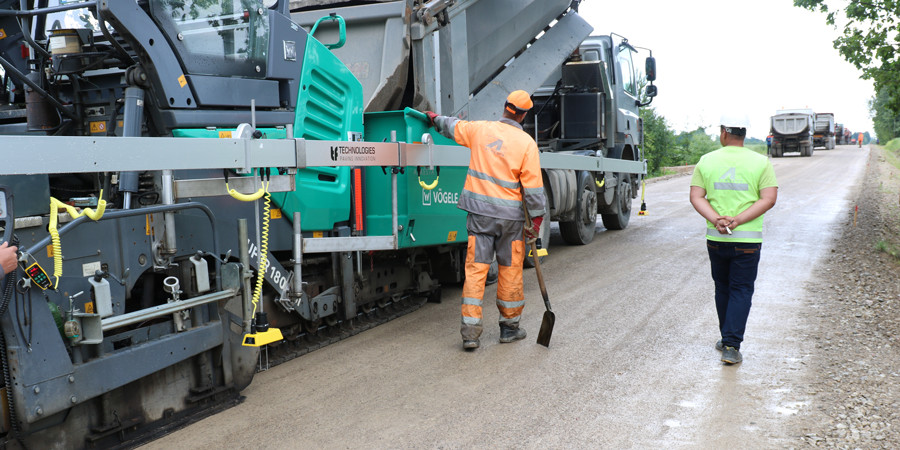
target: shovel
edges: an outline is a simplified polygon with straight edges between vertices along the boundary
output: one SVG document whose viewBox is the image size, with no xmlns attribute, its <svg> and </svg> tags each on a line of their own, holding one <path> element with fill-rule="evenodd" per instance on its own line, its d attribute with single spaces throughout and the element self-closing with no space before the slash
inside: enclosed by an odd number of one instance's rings
<svg viewBox="0 0 900 450">
<path fill-rule="evenodd" d="M 537 244 L 537 239 L 530 243 L 535 269 L 544 303 L 546 308 L 536 343 L 548 347 L 550 342 L 555 321 L 555 315 L 551 308 L 546 287 L 542 274 L 540 263 L 540 257 Z M 526 219 L 526 224 L 530 227 L 532 222 L 526 209 L 525 213 Z"/>
</svg>

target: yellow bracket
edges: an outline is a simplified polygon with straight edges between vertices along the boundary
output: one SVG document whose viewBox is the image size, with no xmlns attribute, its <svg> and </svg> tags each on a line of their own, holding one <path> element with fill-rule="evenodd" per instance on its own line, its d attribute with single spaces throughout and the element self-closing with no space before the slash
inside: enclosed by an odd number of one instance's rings
<svg viewBox="0 0 900 450">
<path fill-rule="evenodd" d="M 419 184 L 423 189 L 428 190 L 432 190 L 437 187 L 439 180 L 439 176 L 430 184 L 426 184 L 426 183 L 422 181 L 420 177 L 418 179 Z"/>
<path fill-rule="evenodd" d="M 229 194 L 234 198 L 241 201 L 249 202 L 257 200 L 261 198 L 266 192 L 266 186 L 261 187 L 258 191 L 252 194 L 244 194 L 239 192 L 234 189 L 229 188 L 227 181 L 226 183 L 226 189 Z"/>
<path fill-rule="evenodd" d="M 548 252 L 547 249 L 541 248 L 539 249 L 537 249 L 537 253 L 538 257 L 548 256 Z M 530 249 L 527 256 L 532 257 L 532 252 Z"/>
<path fill-rule="evenodd" d="M 595 178 L 595 184 L 598 186 L 596 187 L 602 188 L 605 184 L 605 178 L 600 181 L 597 181 Z"/>
<path fill-rule="evenodd" d="M 254 347 L 258 347 L 282 340 L 283 340 L 283 336 L 279 328 L 271 327 L 269 329 L 263 332 L 251 333 L 246 334 L 243 339 L 242 346 Z"/>
</svg>

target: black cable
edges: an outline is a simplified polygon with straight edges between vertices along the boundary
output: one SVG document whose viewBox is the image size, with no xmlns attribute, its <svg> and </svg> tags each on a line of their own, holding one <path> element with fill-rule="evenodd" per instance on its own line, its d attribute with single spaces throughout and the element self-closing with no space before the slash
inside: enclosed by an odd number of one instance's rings
<svg viewBox="0 0 900 450">
<path fill-rule="evenodd" d="M 11 375 L 9 369 L 9 365 L 5 335 L 0 329 L 0 367 L 2 367 L 3 384 L 7 387 L 7 399 L 11 428 L 15 439 L 24 450 L 26 448 L 22 439 L 20 425 L 15 410 L 14 398 Z M 15 278 L 16 272 L 15 270 L 5 275 L 3 282 L 2 298 L 0 298 L 0 318 L 7 312 L 10 301 L 14 293 Z M 18 245 L 17 239 L 13 239 L 12 245 Z"/>
</svg>

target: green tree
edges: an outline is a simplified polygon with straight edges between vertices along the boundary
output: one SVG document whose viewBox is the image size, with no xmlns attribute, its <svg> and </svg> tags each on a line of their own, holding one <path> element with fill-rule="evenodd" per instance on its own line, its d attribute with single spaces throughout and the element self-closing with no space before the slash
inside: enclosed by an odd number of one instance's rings
<svg viewBox="0 0 900 450">
<path fill-rule="evenodd" d="M 640 109 L 640 115 L 643 123 L 644 131 L 644 156 L 647 160 L 649 176 L 653 176 L 661 174 L 661 168 L 672 164 L 669 153 L 674 146 L 674 133 L 669 127 L 664 117 L 657 114 L 655 108 L 649 107 L 645 107 Z"/>
<path fill-rule="evenodd" d="M 678 164 L 696 164 L 703 155 L 722 147 L 717 138 L 706 134 L 706 130 L 702 127 L 700 127 L 690 132 L 680 133 L 676 138 L 676 144 L 679 149 L 678 156 Z"/>
<path fill-rule="evenodd" d="M 834 46 L 847 61 L 863 71 L 863 78 L 874 80 L 876 92 L 881 92 L 885 95 L 884 104 L 891 111 L 900 113 L 900 59 L 898 53 L 900 41 L 900 2 L 893 0 L 795 0 L 793 5 L 814 11 L 826 13 L 827 24 L 835 25 L 841 7 L 846 20 L 842 35 L 834 41 Z"/>
<path fill-rule="evenodd" d="M 885 90 L 879 90 L 874 98 L 869 101 L 869 109 L 873 122 L 876 135 L 881 142 L 887 142 L 896 137 L 900 136 L 900 115 L 888 109 L 886 105 L 889 96 Z"/>
<path fill-rule="evenodd" d="M 643 125 L 644 138 L 643 147 L 643 154 L 648 163 L 648 176 L 657 176 L 661 174 L 661 168 L 672 165 L 677 165 L 672 162 L 671 155 L 674 145 L 674 132 L 669 126 L 665 118 L 657 113 L 654 107 L 640 107 L 640 115 Z M 646 87 L 649 83 L 645 76 L 641 75 L 637 80 L 640 103 L 647 103 L 650 99 L 646 94 Z"/>
</svg>

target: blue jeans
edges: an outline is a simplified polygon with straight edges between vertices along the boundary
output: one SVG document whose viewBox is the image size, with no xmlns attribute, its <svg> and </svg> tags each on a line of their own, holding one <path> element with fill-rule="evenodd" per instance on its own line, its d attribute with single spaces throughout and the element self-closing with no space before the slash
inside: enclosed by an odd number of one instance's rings
<svg viewBox="0 0 900 450">
<path fill-rule="evenodd" d="M 749 315 L 755 280 L 757 275 L 762 243 L 733 243 L 712 241 L 708 240 L 707 245 L 711 266 L 712 277 L 715 284 L 715 300 L 723 346 L 739 349 L 742 342 L 747 320 Z"/>
</svg>

